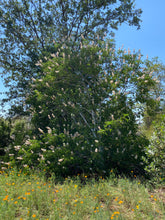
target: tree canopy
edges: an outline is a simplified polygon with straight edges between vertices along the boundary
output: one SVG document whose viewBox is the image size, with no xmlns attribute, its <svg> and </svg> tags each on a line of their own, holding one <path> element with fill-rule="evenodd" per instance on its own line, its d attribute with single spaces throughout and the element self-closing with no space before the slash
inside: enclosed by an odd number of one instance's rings
<svg viewBox="0 0 165 220">
<path fill-rule="evenodd" d="M 40 71 L 40 66 L 35 65 L 39 60 L 51 53 L 56 52 L 52 42 L 72 41 L 72 46 L 75 42 L 80 40 L 80 36 L 83 34 L 84 38 L 91 40 L 97 40 L 96 36 L 98 35 L 102 38 L 105 32 L 110 33 L 124 22 L 126 22 L 139 28 L 140 24 L 141 9 L 135 9 L 134 1 L 128 0 L 104 0 L 100 1 L 92 0 L 82 0 L 78 1 L 72 0 L 41 0 L 37 1 L 33 0 L 28 1 L 26 0 L 1 0 L 0 5 L 0 58 L 1 74 L 4 78 L 5 85 L 10 88 L 8 94 L 8 98 L 3 101 L 11 100 L 15 100 L 14 105 L 20 100 L 21 108 L 14 110 L 19 111 L 23 106 L 22 101 L 24 101 L 25 94 L 30 90 L 28 85 L 32 77 L 36 76 Z"/>
</svg>

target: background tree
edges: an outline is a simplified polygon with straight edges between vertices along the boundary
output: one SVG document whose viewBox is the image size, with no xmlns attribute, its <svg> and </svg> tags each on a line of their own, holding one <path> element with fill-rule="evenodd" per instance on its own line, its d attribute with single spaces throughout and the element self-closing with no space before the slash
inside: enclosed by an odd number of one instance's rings
<svg viewBox="0 0 165 220">
<path fill-rule="evenodd" d="M 151 93 L 154 99 L 158 101 L 158 102 L 153 103 L 152 107 L 149 109 L 147 109 L 144 111 L 143 122 L 141 126 L 141 130 L 143 131 L 145 135 L 150 138 L 150 137 L 154 131 L 153 121 L 155 124 L 156 122 L 158 123 L 162 121 L 162 115 L 165 114 L 165 86 L 164 88 L 165 82 L 165 69 L 164 65 L 160 62 L 159 62 L 158 58 L 155 58 L 151 61 L 148 60 L 147 63 L 148 68 L 154 68 L 153 74 L 154 74 L 153 76 L 158 83 L 154 91 Z"/>
<path fill-rule="evenodd" d="M 82 34 L 86 39 L 95 40 L 98 33 L 102 38 L 104 32 L 110 32 L 124 22 L 138 27 L 139 29 L 140 16 L 142 12 L 141 9 L 136 9 L 132 0 L 119 1 L 105 0 L 100 1 L 86 0 L 77 1 L 73 0 L 61 1 L 63 0 L 41 0 L 37 1 L 31 0 L 30 1 L 24 0 L 19 1 L 13 0 L 2 0 L 0 3 L 0 56 L 1 74 L 4 78 L 4 82 L 7 87 L 9 87 L 8 97 L 4 101 L 12 100 L 12 104 L 16 105 L 18 102 L 21 107 L 18 112 L 22 109 L 26 110 L 25 106 L 23 105 L 26 95 L 29 91 L 29 82 L 31 82 L 31 78 L 36 76 L 40 77 L 40 66 L 35 65 L 41 58 L 44 62 L 44 56 L 48 57 L 48 54 L 55 52 L 54 44 L 53 41 L 59 42 L 68 40 L 74 42 L 79 41 Z"/>
</svg>

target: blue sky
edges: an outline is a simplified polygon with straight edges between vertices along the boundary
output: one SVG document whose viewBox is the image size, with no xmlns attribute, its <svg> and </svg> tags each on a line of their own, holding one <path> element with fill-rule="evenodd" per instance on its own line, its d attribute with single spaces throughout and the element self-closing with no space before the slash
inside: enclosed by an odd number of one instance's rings
<svg viewBox="0 0 165 220">
<path fill-rule="evenodd" d="M 123 24 L 115 34 L 116 44 L 117 49 L 123 45 L 125 49 L 129 49 L 128 48 L 132 51 L 135 49 L 137 52 L 141 48 L 141 52 L 144 56 L 145 59 L 148 54 L 149 59 L 158 56 L 161 62 L 165 64 L 165 11 L 164 13 L 165 7 L 165 0 L 158 0 L 160 1 L 152 0 L 136 0 L 136 8 L 140 8 L 144 11 L 143 12 L 141 19 L 142 19 L 141 28 L 142 29 L 138 30 L 134 27 Z M 5 90 L 1 78 L 0 79 L 0 92 L 4 92 Z M 0 98 L 2 97 L 0 94 Z"/>
<path fill-rule="evenodd" d="M 116 44 L 117 48 L 122 46 L 123 45 L 125 49 L 129 49 L 128 48 L 132 51 L 134 48 L 137 52 L 141 48 L 141 52 L 144 56 L 145 59 L 148 54 L 149 59 L 153 58 L 154 57 L 159 57 L 160 61 L 165 64 L 165 0 L 158 0 L 160 1 L 152 0 L 135 0 L 136 6 L 136 8 L 140 8 L 144 11 L 143 12 L 141 19 L 142 20 L 141 25 L 141 29 L 137 30 L 135 27 L 129 26 L 125 24 L 118 28 L 120 29 L 115 33 Z"/>
</svg>

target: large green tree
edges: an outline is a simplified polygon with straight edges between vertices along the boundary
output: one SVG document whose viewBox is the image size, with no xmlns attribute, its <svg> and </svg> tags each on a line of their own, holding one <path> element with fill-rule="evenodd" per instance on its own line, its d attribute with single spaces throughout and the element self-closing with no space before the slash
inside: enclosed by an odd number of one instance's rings
<svg viewBox="0 0 165 220">
<path fill-rule="evenodd" d="M 98 33 L 102 39 L 104 32 L 111 33 L 113 29 L 117 29 L 120 24 L 126 22 L 130 25 L 140 27 L 140 16 L 142 12 L 141 9 L 135 9 L 134 1 L 130 0 L 82 0 L 78 1 L 74 0 L 29 0 L 2 0 L 0 3 L 0 58 L 1 74 L 4 78 L 5 85 L 10 88 L 6 101 L 9 100 L 21 101 L 22 107 L 13 110 L 18 112 L 25 107 L 23 107 L 23 102 L 25 99 L 25 95 L 29 90 L 28 84 L 31 80 L 32 77 L 39 76 L 40 66 L 36 66 L 35 64 L 46 55 L 54 52 L 54 42 L 67 41 L 67 40 L 72 41 L 72 46 L 77 41 L 79 41 L 82 34 L 86 39 L 95 40 Z M 14 106 L 17 103 L 13 102 Z"/>
<path fill-rule="evenodd" d="M 31 92 L 27 98 L 27 103 L 31 104 L 32 120 L 36 130 L 34 140 L 30 140 L 28 144 L 23 145 L 19 152 L 18 165 L 20 160 L 22 164 L 27 164 L 31 166 L 44 165 L 46 169 L 53 171 L 57 174 L 69 175 L 84 172 L 101 172 L 102 174 L 112 168 L 116 168 L 122 172 L 127 172 L 133 169 L 141 169 L 144 165 L 141 157 L 145 155 L 145 148 L 148 143 L 147 139 L 138 133 L 138 126 L 136 119 L 143 115 L 143 110 L 135 105 L 136 103 L 145 105 L 150 109 L 155 102 L 152 96 L 151 91 L 157 84 L 152 75 L 152 70 L 154 70 L 154 66 L 149 68 L 146 61 L 142 61 L 140 53 L 132 53 L 123 50 L 115 51 L 111 41 L 99 41 L 95 44 L 89 41 L 83 39 L 79 46 L 72 48 L 66 43 L 60 47 L 57 53 L 53 54 L 45 63 L 40 61 L 43 76 L 39 79 L 33 77 L 31 87 Z"/>
</svg>

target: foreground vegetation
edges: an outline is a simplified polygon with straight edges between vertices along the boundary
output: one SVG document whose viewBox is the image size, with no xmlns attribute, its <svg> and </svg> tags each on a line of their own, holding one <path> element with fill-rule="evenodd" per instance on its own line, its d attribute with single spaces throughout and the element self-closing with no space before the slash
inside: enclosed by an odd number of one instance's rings
<svg viewBox="0 0 165 220">
<path fill-rule="evenodd" d="M 165 219 L 165 195 L 163 187 L 159 187 L 154 189 L 145 184 L 135 176 L 133 170 L 131 173 L 132 179 L 116 177 L 112 169 L 109 179 L 104 179 L 100 176 L 97 181 L 85 175 L 80 175 L 70 178 L 66 178 L 62 181 L 57 180 L 55 176 L 44 178 L 44 173 L 30 174 L 27 172 L 10 168 L 5 171 L 1 171 L 0 180 L 1 187 L 0 190 L 0 198 L 1 202 L 0 209 L 0 219 L 8 220 L 17 219 L 21 220 L 30 219 L 50 220 L 59 219 L 120 219 L 146 219 Z"/>
</svg>

